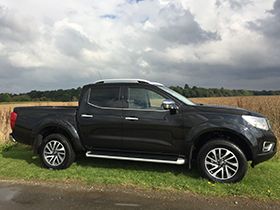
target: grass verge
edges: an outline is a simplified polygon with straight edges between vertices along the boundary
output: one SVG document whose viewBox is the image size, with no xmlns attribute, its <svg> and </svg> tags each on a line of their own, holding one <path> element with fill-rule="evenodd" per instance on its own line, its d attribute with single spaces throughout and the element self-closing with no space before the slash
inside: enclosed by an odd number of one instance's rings
<svg viewBox="0 0 280 210">
<path fill-rule="evenodd" d="M 110 160 L 87 158 L 82 155 L 77 156 L 76 160 L 70 168 L 64 170 L 56 171 L 45 169 L 41 163 L 39 156 L 33 156 L 32 148 L 19 144 L 8 144 L 0 146 L 0 179 L 15 179 L 36 180 L 81 183 L 89 184 L 106 185 L 118 185 L 149 190 L 153 190 L 166 191 L 178 193 L 188 191 L 200 194 L 218 196 L 235 196 L 248 197 L 256 199 L 280 200 L 280 162 L 278 157 L 258 165 L 253 169 L 249 166 L 246 176 L 241 182 L 232 184 L 209 183 L 206 179 L 201 178 L 195 166 L 190 170 L 185 166 L 179 166 L 163 164 L 143 163 L 139 162 Z"/>
</svg>

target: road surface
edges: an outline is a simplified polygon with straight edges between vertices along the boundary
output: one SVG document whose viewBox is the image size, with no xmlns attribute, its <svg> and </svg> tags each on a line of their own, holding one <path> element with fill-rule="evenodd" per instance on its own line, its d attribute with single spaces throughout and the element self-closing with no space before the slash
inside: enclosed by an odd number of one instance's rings
<svg viewBox="0 0 280 210">
<path fill-rule="evenodd" d="M 245 198 L 233 197 L 235 198 L 225 198 L 204 196 L 191 193 L 167 193 L 159 192 L 155 190 L 149 191 L 141 189 L 134 189 L 125 187 L 113 186 L 99 186 L 93 185 L 71 184 L 36 181 L 10 180 L 0 180 L 0 209 L 8 210 L 21 209 L 29 210 L 38 209 L 114 209 L 123 209 L 150 210 L 177 209 L 181 210 L 186 209 L 205 209 L 210 210 L 222 209 L 237 210 L 244 209 L 248 210 L 271 209 L 280 209 L 280 202 L 272 201 L 258 201 Z"/>
</svg>

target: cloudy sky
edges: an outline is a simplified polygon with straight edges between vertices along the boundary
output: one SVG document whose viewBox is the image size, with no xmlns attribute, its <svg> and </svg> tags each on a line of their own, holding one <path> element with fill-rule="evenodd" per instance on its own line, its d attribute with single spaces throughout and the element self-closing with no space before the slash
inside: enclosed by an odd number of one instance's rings
<svg viewBox="0 0 280 210">
<path fill-rule="evenodd" d="M 191 86 L 211 88 L 215 87 L 220 88 L 258 90 L 280 90 L 280 0 L 145 0 L 67 0 L 63 1 L 51 0 L 46 1 L 30 0 L 0 0 L 0 93 L 24 93 L 33 90 L 50 90 L 76 88 L 100 79 L 99 73 L 103 79 L 116 78 L 140 78 L 163 83 L 168 86 L 183 86 L 187 83 Z"/>
</svg>

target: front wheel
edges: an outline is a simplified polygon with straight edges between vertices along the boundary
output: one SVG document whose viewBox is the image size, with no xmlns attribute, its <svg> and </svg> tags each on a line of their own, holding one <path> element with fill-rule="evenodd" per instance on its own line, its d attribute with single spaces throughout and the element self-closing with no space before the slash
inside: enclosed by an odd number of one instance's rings
<svg viewBox="0 0 280 210">
<path fill-rule="evenodd" d="M 216 139 L 218 140 L 213 140 L 205 144 L 201 149 L 198 154 L 197 162 L 198 168 L 202 176 L 210 180 L 211 181 L 225 183 L 231 183 L 241 181 L 245 175 L 247 170 L 247 160 L 243 152 L 238 146 L 233 143 L 226 140 L 220 139 Z"/>
<path fill-rule="evenodd" d="M 39 152 L 40 158 L 45 167 L 51 169 L 56 170 L 68 168 L 73 162 L 75 158 L 75 153 L 73 150 L 72 145 L 71 145 L 66 137 L 60 134 L 52 134 L 44 138 L 39 150 Z"/>
</svg>

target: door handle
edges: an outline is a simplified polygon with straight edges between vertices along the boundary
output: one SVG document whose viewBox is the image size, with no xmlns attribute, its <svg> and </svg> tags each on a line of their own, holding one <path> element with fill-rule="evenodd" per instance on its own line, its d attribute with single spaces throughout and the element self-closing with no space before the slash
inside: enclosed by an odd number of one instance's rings
<svg viewBox="0 0 280 210">
<path fill-rule="evenodd" d="M 136 117 L 125 117 L 125 120 L 137 121 L 140 120 Z"/>
<path fill-rule="evenodd" d="M 81 117 L 86 118 L 92 118 L 93 116 L 94 115 L 86 114 L 82 114 Z"/>
</svg>

